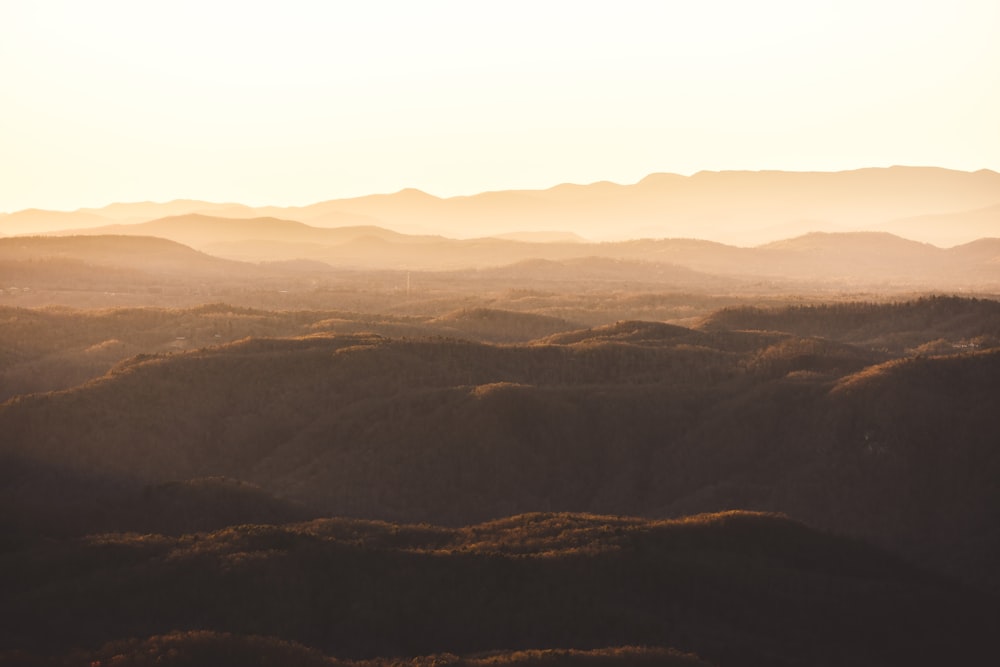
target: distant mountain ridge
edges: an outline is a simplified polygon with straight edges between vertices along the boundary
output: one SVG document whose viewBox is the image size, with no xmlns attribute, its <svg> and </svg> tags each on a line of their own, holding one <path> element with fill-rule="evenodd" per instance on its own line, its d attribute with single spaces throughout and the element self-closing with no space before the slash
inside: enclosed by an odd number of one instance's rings
<svg viewBox="0 0 1000 667">
<path fill-rule="evenodd" d="M 151 257 L 170 245 L 175 254 L 184 249 L 200 267 L 216 259 L 220 269 L 260 271 L 259 262 L 309 261 L 314 268 L 436 272 L 472 269 L 479 280 L 491 277 L 513 286 L 534 280 L 563 283 L 570 281 L 683 286 L 713 289 L 740 287 L 739 281 L 803 281 L 839 288 L 1000 290 L 1000 239 L 984 239 L 947 249 L 913 241 L 884 232 L 812 233 L 751 248 L 690 239 L 653 239 L 603 243 L 557 242 L 541 243 L 491 238 L 468 239 L 407 235 L 376 226 L 320 228 L 293 221 L 264 218 L 238 220 L 191 214 L 142 223 L 85 230 L 72 236 L 10 237 L 0 239 L 0 263 L 57 257 L 146 270 L 141 254 Z M 182 275 L 181 257 L 171 265 Z"/>
<path fill-rule="evenodd" d="M 194 247 L 205 247 L 215 244 L 247 241 L 310 242 L 315 243 L 340 244 L 364 237 L 375 237 L 388 240 L 406 238 L 410 243 L 423 237 L 408 236 L 374 225 L 361 225 L 330 227 L 316 227 L 297 221 L 271 217 L 231 218 L 194 213 L 165 217 L 139 223 L 119 224 L 82 230 L 71 230 L 57 234 L 135 235 L 165 238 Z"/>
<path fill-rule="evenodd" d="M 989 170 L 966 172 L 930 167 L 895 167 L 833 172 L 707 171 L 688 176 L 659 173 L 630 185 L 601 182 L 586 185 L 564 184 L 541 190 L 511 190 L 441 198 L 416 190 L 326 201 L 305 206 L 263 207 L 180 200 L 164 203 L 113 204 L 103 208 L 63 212 L 27 210 L 0 216 L 0 234 L 21 234 L 139 222 L 176 215 L 201 214 L 235 218 L 275 217 L 324 227 L 366 224 L 384 226 L 400 232 L 465 237 L 538 231 L 575 233 L 587 238 L 604 239 L 689 237 L 716 240 L 739 245 L 755 245 L 812 231 L 887 230 L 911 239 L 948 246 L 971 242 L 993 228 L 1000 234 L 1000 174 Z"/>
</svg>

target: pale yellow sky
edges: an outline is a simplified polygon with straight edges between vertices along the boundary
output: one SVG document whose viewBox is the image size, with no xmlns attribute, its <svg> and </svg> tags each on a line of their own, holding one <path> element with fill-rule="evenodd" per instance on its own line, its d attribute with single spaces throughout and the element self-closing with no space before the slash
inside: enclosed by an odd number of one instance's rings
<svg viewBox="0 0 1000 667">
<path fill-rule="evenodd" d="M 1000 170 L 1000 2 L 993 0 L 602 2 L 274 1 L 0 0 L 0 212 L 30 207 L 68 209 L 126 201 L 186 198 L 284 205 L 417 187 L 442 197 L 494 189 L 547 187 L 562 182 L 635 181 L 654 171 L 690 173 L 706 169 L 834 170 L 901 164 Z"/>
</svg>

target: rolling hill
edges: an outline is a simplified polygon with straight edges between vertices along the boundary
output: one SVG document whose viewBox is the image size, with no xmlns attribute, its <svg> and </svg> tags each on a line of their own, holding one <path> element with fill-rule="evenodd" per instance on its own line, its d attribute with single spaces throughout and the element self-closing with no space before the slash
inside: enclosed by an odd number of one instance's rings
<svg viewBox="0 0 1000 667">
<path fill-rule="evenodd" d="M 958 345 L 968 350 L 980 346 L 992 347 L 996 345 L 994 338 L 1000 329 L 1000 304 L 993 300 L 962 299 L 955 297 L 938 297 L 891 304 L 830 304 L 776 308 L 739 307 L 722 309 L 703 319 L 698 326 L 704 330 L 765 330 L 786 332 L 805 337 L 818 336 L 868 347 L 884 348 L 898 354 L 940 341 L 953 351 Z"/>
<path fill-rule="evenodd" d="M 79 235 L 66 237 L 54 236 L 15 237 L 0 240 L 0 262 L 25 265 L 40 260 L 51 260 L 86 266 L 119 268 L 157 276 L 190 277 L 204 279 L 231 276 L 252 277 L 261 273 L 254 267 L 210 256 L 171 240 L 147 236 L 103 235 Z M 59 280 L 58 271 L 38 271 L 37 279 Z"/>
<path fill-rule="evenodd" d="M 242 218 L 237 219 L 199 214 L 187 214 L 156 219 L 141 223 L 112 225 L 84 230 L 87 235 L 130 235 L 166 238 L 185 245 L 204 248 L 246 241 L 257 241 L 338 245 L 360 238 L 377 238 L 386 240 L 405 239 L 410 242 L 420 242 L 422 237 L 408 237 L 389 230 L 370 225 L 329 228 L 311 226 L 299 222 L 266 217 Z M 81 234 L 70 229 L 61 234 Z"/>
<path fill-rule="evenodd" d="M 340 664 L 382 665 L 406 663 L 419 665 L 616 664 L 706 665 L 689 651 L 716 665 L 925 665 L 982 660 L 990 651 L 990 631 L 999 618 L 990 598 L 969 594 L 866 545 L 818 532 L 780 516 L 739 511 L 669 521 L 573 514 L 534 513 L 458 528 L 327 519 L 282 526 L 244 525 L 187 536 L 103 534 L 63 543 L 40 544 L 5 556 L 2 644 L 21 649 L 13 656 L 56 654 L 83 645 L 74 655 L 90 664 L 140 664 L 139 659 L 159 658 L 159 664 L 272 664 L 291 659 L 296 664 Z"/>
<path fill-rule="evenodd" d="M 422 665 L 932 665 L 989 661 L 998 614 L 1000 538 L 996 398 L 1000 391 L 1000 304 L 993 300 L 937 297 L 897 302 L 725 308 L 689 327 L 633 319 L 581 329 L 566 319 L 486 308 L 460 308 L 438 316 L 392 317 L 328 310 L 271 312 L 218 304 L 187 309 L 0 309 L 0 384 L 11 393 L 0 409 L 0 665 L 297 664 L 337 666 Z M 47 372 L 63 383 L 53 391 L 8 389 Z"/>
<path fill-rule="evenodd" d="M 781 512 L 895 549 L 926 566 L 997 586 L 989 560 L 1000 552 L 994 529 L 996 455 L 992 443 L 1000 418 L 993 408 L 1000 358 L 976 315 L 994 305 L 968 300 L 929 300 L 908 306 L 885 306 L 882 317 L 870 317 L 871 305 L 840 312 L 865 330 L 862 344 L 770 331 L 741 331 L 714 326 L 699 330 L 634 322 L 552 337 L 539 344 L 501 346 L 437 338 L 391 339 L 369 334 L 321 334 L 289 339 L 250 339 L 180 354 L 135 357 L 96 380 L 62 392 L 15 397 L 0 407 L 6 467 L 34 472 L 5 490 L 9 503 L 26 514 L 9 518 L 23 531 L 44 513 L 46 480 L 75 474 L 85 487 L 111 483 L 102 511 L 80 500 L 77 524 L 98 529 L 111 508 L 150 483 L 220 476 L 246 481 L 319 512 L 380 519 L 458 524 L 539 509 L 670 516 L 737 507 Z M 919 346 L 933 341 L 945 356 L 909 356 L 914 348 L 872 349 L 870 342 L 894 337 Z M 820 309 L 786 312 L 789 321 L 803 320 L 830 316 Z M 452 315 L 453 325 L 477 313 Z"/>
<path fill-rule="evenodd" d="M 398 271 L 489 270 L 499 280 L 547 280 L 567 289 L 574 281 L 589 289 L 595 280 L 718 290 L 748 290 L 764 281 L 781 283 L 781 289 L 802 291 L 879 289 L 886 290 L 973 289 L 983 291 L 1000 289 L 1000 248 L 986 239 L 948 249 L 911 241 L 883 232 L 812 233 L 747 249 L 694 239 L 651 239 L 610 243 L 551 242 L 539 243 L 491 238 L 458 239 L 407 235 L 372 226 L 319 228 L 292 221 L 267 218 L 237 220 L 192 214 L 136 224 L 95 228 L 86 234 L 155 236 L 191 246 L 212 255 L 251 262 L 317 261 L 342 270 Z M 37 255 L 39 248 L 7 241 L 7 249 L 18 249 L 22 259 Z M 54 242 L 31 241 L 34 246 Z M 57 252 L 69 254 L 69 245 Z M 563 275 L 555 275 L 561 262 Z M 66 240 L 65 244 L 89 242 Z"/>
</svg>

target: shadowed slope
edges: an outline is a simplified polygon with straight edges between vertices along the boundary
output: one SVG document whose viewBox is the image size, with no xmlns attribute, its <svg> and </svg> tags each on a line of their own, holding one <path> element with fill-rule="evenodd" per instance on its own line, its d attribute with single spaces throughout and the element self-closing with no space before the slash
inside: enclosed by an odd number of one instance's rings
<svg viewBox="0 0 1000 667">
<path fill-rule="evenodd" d="M 561 514 L 533 514 L 457 529 L 324 520 L 293 526 L 239 526 L 211 533 L 176 538 L 107 533 L 64 544 L 43 544 L 5 556 L 4 644 L 31 650 L 40 645 L 61 651 L 83 640 L 96 647 L 118 637 L 155 635 L 175 629 L 279 636 L 345 659 L 499 651 L 489 658 L 472 658 L 468 664 L 498 664 L 512 651 L 550 647 L 585 649 L 624 645 L 671 646 L 725 665 L 820 665 L 857 664 L 912 665 L 980 658 L 989 644 L 985 631 L 998 620 L 989 600 L 960 591 L 870 547 L 817 532 L 781 517 L 748 513 L 725 513 L 669 522 Z M 514 664 L 531 657 L 572 661 L 615 657 L 600 649 L 588 655 L 564 653 L 510 655 Z M 304 648 L 277 647 L 313 659 Z M 180 650 L 184 636 L 174 635 L 173 641 Z M 199 638 L 188 634 L 189 648 Z"/>
<path fill-rule="evenodd" d="M 698 326 L 701 330 L 712 331 L 736 329 L 782 331 L 802 336 L 820 336 L 835 340 L 884 348 L 897 352 L 940 340 L 942 349 L 986 347 L 1000 343 L 1000 302 L 993 300 L 964 299 L 956 297 L 931 297 L 896 304 L 854 303 L 784 307 L 767 309 L 742 307 L 722 309 L 703 319 Z"/>
<path fill-rule="evenodd" d="M 995 586 L 987 560 L 1000 551 L 989 529 L 997 504 L 993 434 L 999 430 L 993 353 L 894 362 L 902 367 L 927 370 L 866 387 L 862 401 L 838 387 L 881 375 L 886 353 L 828 340 L 779 333 L 699 332 L 658 324 L 627 322 L 530 346 L 497 346 L 443 339 L 390 340 L 370 335 L 327 335 L 285 340 L 249 340 L 185 354 L 137 357 L 101 379 L 69 391 L 16 398 L 0 406 L 0 428 L 8 436 L 1 449 L 10 465 L 62 466 L 83 474 L 111 475 L 126 488 L 178 479 L 223 476 L 254 482 L 268 492 L 326 512 L 389 519 L 460 523 L 540 509 L 672 515 L 740 507 L 776 510 L 898 549 L 923 563 Z M 6 488 L 14 507 L 29 507 L 40 490 L 24 485 Z M 962 545 L 964 568 L 956 568 L 955 545 Z M 937 314 L 948 320 L 951 307 Z"/>
<path fill-rule="evenodd" d="M 404 663 L 398 658 L 374 658 L 366 660 L 350 660 L 327 657 L 321 652 L 298 643 L 273 637 L 247 636 L 207 631 L 188 631 L 157 635 L 143 640 L 135 639 L 110 642 L 96 651 L 75 651 L 64 661 L 56 660 L 59 665 L 74 661 L 94 667 L 141 667 L 153 662 L 160 667 L 272 667 L 276 665 L 293 665 L 297 667 L 397 667 Z M 709 667 L 709 663 L 703 661 L 696 656 L 665 648 L 627 646 L 589 650 L 561 649 L 528 650 L 511 652 L 493 651 L 482 657 L 462 657 L 449 653 L 407 658 L 404 665 L 415 667 L 470 667 L 568 665 L 579 665 L 592 667 L 642 665 L 661 667 Z M 0 652 L 0 665 L 22 667 L 43 664 L 30 656 L 13 654 L 8 661 Z"/>
</svg>

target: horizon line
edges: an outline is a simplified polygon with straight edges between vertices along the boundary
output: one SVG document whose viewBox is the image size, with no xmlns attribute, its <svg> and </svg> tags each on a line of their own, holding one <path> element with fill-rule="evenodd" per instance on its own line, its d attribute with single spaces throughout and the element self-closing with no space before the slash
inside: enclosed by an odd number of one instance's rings
<svg viewBox="0 0 1000 667">
<path fill-rule="evenodd" d="M 138 200 L 116 200 L 100 206 L 83 206 L 72 209 L 29 207 L 8 211 L 0 211 L 0 217 L 28 212 L 71 213 L 98 211 L 111 206 L 144 204 L 155 205 L 164 205 L 182 202 L 200 203 L 221 206 L 240 206 L 252 209 L 267 208 L 294 209 L 335 201 L 345 201 L 375 197 L 389 197 L 407 193 L 414 193 L 440 200 L 464 199 L 486 194 L 510 192 L 544 192 L 563 187 L 585 187 L 604 184 L 622 187 L 636 186 L 655 176 L 676 176 L 682 178 L 693 178 L 703 174 L 839 174 L 866 171 L 886 171 L 895 169 L 936 170 L 974 174 L 984 172 L 996 174 L 1000 172 L 987 167 L 971 170 L 929 165 L 913 165 L 893 164 L 886 166 L 872 166 L 833 170 L 749 169 L 703 169 L 688 173 L 665 171 L 652 171 L 633 182 L 622 182 L 605 179 L 586 182 L 563 181 L 546 187 L 517 187 L 494 189 L 486 189 L 464 194 L 437 195 L 417 187 L 407 186 L 393 191 L 341 196 L 294 204 L 252 204 L 236 201 L 218 201 L 181 196 L 165 200 L 144 199 Z"/>
</svg>

